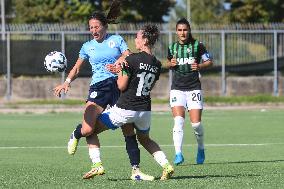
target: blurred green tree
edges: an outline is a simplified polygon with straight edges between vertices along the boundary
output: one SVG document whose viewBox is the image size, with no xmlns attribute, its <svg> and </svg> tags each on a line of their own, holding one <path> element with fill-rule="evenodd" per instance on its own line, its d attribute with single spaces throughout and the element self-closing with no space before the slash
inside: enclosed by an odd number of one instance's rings
<svg viewBox="0 0 284 189">
<path fill-rule="evenodd" d="M 175 15 L 171 18 L 174 18 L 171 20 L 175 20 L 183 17 L 187 18 L 187 10 L 189 7 L 190 15 L 190 22 L 195 24 L 212 23 L 221 23 L 228 22 L 228 17 L 225 10 L 223 6 L 223 1 L 221 0 L 181 0 L 181 3 L 175 7 Z M 187 6 L 188 4 L 187 5 L 188 1 L 190 6 Z"/>
<path fill-rule="evenodd" d="M 270 22 L 283 22 L 284 20 L 284 1 L 282 0 L 230 0 L 231 4 L 231 8 L 230 19 L 231 22 L 238 22 L 242 23 L 255 22 L 265 23 Z"/>
<path fill-rule="evenodd" d="M 86 16 L 88 16 L 94 8 L 91 3 L 85 2 L 80 2 L 80 0 L 67 0 L 69 1 L 61 0 L 13 0 L 13 4 L 15 12 L 15 17 L 12 22 L 21 23 L 46 23 L 63 22 L 61 23 L 70 22 L 80 22 L 85 21 Z"/>
<path fill-rule="evenodd" d="M 80 22 L 86 22 L 86 18 L 94 11 L 103 11 L 108 10 L 112 1 L 100 0 L 12 0 L 15 14 L 14 19 L 11 21 L 18 23 L 55 23 L 59 22 L 63 23 Z M 175 4 L 173 0 L 154 1 L 152 0 L 121 0 L 122 4 L 120 20 L 124 21 L 133 22 L 143 22 L 147 21 L 156 22 L 163 22 L 163 16 L 168 14 L 171 7 Z"/>
<path fill-rule="evenodd" d="M 196 24 L 209 23 L 219 23 L 223 24 L 236 22 L 241 23 L 257 22 L 261 23 L 274 22 L 284 22 L 284 0 L 180 0 L 179 5 L 175 7 L 175 13 L 170 20 L 175 20 L 182 17 L 187 17 L 186 13 L 187 6 L 186 8 L 187 2 L 190 2 L 190 12 L 191 22 Z M 230 5 L 228 9 L 225 10 L 224 3 L 229 3 Z"/>
</svg>

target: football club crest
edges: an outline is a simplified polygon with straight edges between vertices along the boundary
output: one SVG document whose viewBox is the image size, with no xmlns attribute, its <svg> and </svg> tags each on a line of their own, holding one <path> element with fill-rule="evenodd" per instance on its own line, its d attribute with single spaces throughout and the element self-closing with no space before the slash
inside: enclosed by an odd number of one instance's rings
<svg viewBox="0 0 284 189">
<path fill-rule="evenodd" d="M 110 48 L 114 48 L 115 44 L 115 42 L 111 40 L 112 41 L 109 41 L 108 45 Z"/>
<path fill-rule="evenodd" d="M 189 48 L 187 48 L 187 52 L 190 53 L 191 53 L 191 49 Z"/>
<path fill-rule="evenodd" d="M 98 92 L 94 91 L 90 94 L 90 98 L 96 98 L 97 97 L 97 93 Z"/>
</svg>

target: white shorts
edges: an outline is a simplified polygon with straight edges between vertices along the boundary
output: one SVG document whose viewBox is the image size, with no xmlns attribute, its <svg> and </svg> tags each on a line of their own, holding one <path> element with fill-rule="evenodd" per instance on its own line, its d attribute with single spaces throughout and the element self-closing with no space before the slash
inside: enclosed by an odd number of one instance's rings
<svg viewBox="0 0 284 189">
<path fill-rule="evenodd" d="M 185 91 L 175 90 L 171 90 L 170 93 L 170 106 L 172 107 L 179 106 L 183 106 L 189 110 L 194 109 L 203 109 L 203 99 L 202 90 Z"/>
<path fill-rule="evenodd" d="M 151 117 L 151 111 L 137 111 L 127 110 L 119 108 L 115 105 L 114 106 L 106 110 L 100 115 L 98 119 L 103 122 L 105 126 L 106 126 L 110 129 L 114 130 L 122 126 L 127 123 L 134 123 L 135 125 L 136 130 L 143 133 L 148 133 L 150 129 Z"/>
</svg>

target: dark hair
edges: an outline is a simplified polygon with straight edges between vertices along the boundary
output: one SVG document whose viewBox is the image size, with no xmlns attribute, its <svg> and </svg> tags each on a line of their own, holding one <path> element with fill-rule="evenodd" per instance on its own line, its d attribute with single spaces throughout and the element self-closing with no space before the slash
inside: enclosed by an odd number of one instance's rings
<svg viewBox="0 0 284 189">
<path fill-rule="evenodd" d="M 108 24 L 105 14 L 101 12 L 94 12 L 89 18 L 89 20 L 94 19 L 98 20 L 103 24 L 101 25 L 106 26 Z"/>
<path fill-rule="evenodd" d="M 183 24 L 187 25 L 189 29 L 191 29 L 190 25 L 187 19 L 186 18 L 182 18 L 179 20 L 178 21 L 176 24 L 176 29 L 179 24 Z"/>
<path fill-rule="evenodd" d="M 158 27 L 156 25 L 148 24 L 149 25 L 144 25 L 141 30 L 142 30 L 142 35 L 144 39 L 145 37 L 148 41 L 148 43 L 147 43 L 150 47 L 154 46 L 154 45 L 158 39 L 160 31 L 159 33 L 159 31 Z"/>
<path fill-rule="evenodd" d="M 98 20 L 103 24 L 101 25 L 106 26 L 108 24 L 115 24 L 116 22 L 116 20 L 120 13 L 120 8 L 121 2 L 118 0 L 114 0 L 111 5 L 109 11 L 106 17 L 105 14 L 101 12 L 94 12 L 89 18 L 89 20 L 94 19 Z"/>
</svg>

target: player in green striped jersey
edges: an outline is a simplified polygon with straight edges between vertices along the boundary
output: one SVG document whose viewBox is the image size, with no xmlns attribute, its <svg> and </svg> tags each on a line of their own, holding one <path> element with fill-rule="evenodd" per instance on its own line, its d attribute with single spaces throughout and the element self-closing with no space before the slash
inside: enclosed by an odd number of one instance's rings
<svg viewBox="0 0 284 189">
<path fill-rule="evenodd" d="M 192 37 L 190 25 L 188 21 L 184 18 L 181 18 L 176 25 L 176 32 L 178 39 L 178 41 L 170 45 L 168 51 L 168 59 L 167 66 L 171 69 L 173 75 L 170 96 L 170 103 L 172 110 L 172 114 L 174 118 L 173 136 L 173 140 L 175 148 L 175 157 L 174 164 L 177 165 L 183 163 L 184 159 L 182 152 L 183 131 L 185 116 L 185 110 L 189 111 L 189 116 L 194 133 L 196 137 L 198 148 L 196 160 L 197 164 L 203 164 L 205 158 L 203 134 L 204 135 L 203 127 L 201 123 L 201 118 L 203 106 L 203 99 L 200 80 L 199 79 L 199 70 L 209 67 L 213 64 L 212 59 L 202 43 Z"/>
</svg>

